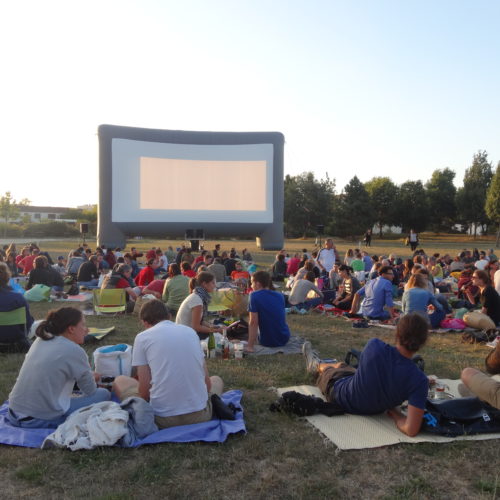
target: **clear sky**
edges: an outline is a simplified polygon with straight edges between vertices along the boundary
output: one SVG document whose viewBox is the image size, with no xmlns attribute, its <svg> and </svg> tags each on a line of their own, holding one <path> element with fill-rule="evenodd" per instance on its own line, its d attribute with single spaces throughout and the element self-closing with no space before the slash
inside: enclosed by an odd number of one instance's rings
<svg viewBox="0 0 500 500">
<path fill-rule="evenodd" d="M 1 157 L 0 194 L 10 190 L 16 199 L 28 198 L 36 205 L 71 206 L 98 202 L 98 149 L 96 132 L 99 123 L 165 129 L 227 131 L 281 131 L 285 136 L 285 173 L 295 175 L 311 169 L 321 179 L 327 172 L 340 190 L 355 174 L 364 182 L 375 176 L 389 176 L 398 184 L 410 179 L 427 180 L 434 169 L 448 167 L 456 171 L 458 186 L 476 151 L 486 149 L 495 167 L 500 158 L 500 2 L 496 0 L 143 0 L 88 0 L 84 2 L 33 0 L 4 2 L 0 8 L 0 131 Z"/>
</svg>

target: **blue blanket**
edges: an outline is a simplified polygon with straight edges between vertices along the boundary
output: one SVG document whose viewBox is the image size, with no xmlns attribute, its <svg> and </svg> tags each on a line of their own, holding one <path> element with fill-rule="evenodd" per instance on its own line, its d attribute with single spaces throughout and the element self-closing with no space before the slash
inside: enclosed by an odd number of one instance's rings
<svg viewBox="0 0 500 500">
<path fill-rule="evenodd" d="M 208 422 L 170 428 L 161 430 L 135 442 L 133 447 L 164 442 L 194 442 L 198 441 L 213 442 L 224 442 L 230 434 L 247 431 L 243 417 L 243 411 L 237 412 L 235 421 L 214 419 Z M 0 408 L 0 444 L 34 448 L 39 448 L 46 437 L 54 431 L 54 429 L 29 429 L 16 427 L 9 424 L 5 419 L 8 409 L 8 404 L 4 403 Z M 236 406 L 240 407 L 242 392 L 238 390 L 234 390 L 223 393 L 222 398 L 227 404 L 231 402 Z"/>
</svg>

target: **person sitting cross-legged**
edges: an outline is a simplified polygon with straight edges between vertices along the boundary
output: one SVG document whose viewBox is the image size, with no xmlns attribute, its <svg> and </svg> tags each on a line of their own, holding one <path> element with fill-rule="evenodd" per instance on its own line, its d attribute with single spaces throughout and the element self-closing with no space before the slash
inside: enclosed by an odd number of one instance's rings
<svg viewBox="0 0 500 500">
<path fill-rule="evenodd" d="M 210 394 L 223 394 L 223 380 L 217 376 L 209 377 L 198 335 L 192 328 L 171 322 L 169 310 L 161 300 L 150 300 L 143 305 L 140 312 L 140 318 L 146 330 L 138 334 L 134 342 L 132 363 L 137 369 L 138 380 L 130 377 L 120 376 L 115 379 L 113 389 L 118 397 L 123 400 L 131 396 L 139 396 L 149 402 L 153 408 L 157 426 L 161 429 L 176 426 L 205 422 L 211 420 L 213 412 Z"/>
<path fill-rule="evenodd" d="M 382 266 L 379 271 L 379 277 L 370 281 L 364 286 L 356 292 L 353 299 L 350 314 L 356 314 L 358 310 L 360 301 L 364 296 L 364 300 L 361 306 L 361 311 L 362 315 L 372 319 L 384 320 L 395 317 L 395 313 L 393 305 L 392 292 L 392 280 L 394 277 L 394 272 L 390 266 Z M 383 309 L 386 306 L 388 310 Z"/>
<path fill-rule="evenodd" d="M 418 313 L 412 313 L 402 317 L 397 326 L 394 347 L 376 338 L 370 339 L 361 354 L 357 370 L 343 362 L 324 363 L 313 353 L 310 342 L 305 343 L 303 349 L 306 360 L 308 371 L 317 375 L 316 384 L 329 402 L 334 404 L 347 413 L 361 415 L 373 415 L 386 411 L 394 420 L 398 429 L 409 436 L 414 436 L 419 432 L 424 414 L 429 384 L 427 377 L 411 359 L 425 343 L 428 336 L 428 322 Z M 408 399 L 408 411 L 406 416 L 395 408 Z"/>
</svg>

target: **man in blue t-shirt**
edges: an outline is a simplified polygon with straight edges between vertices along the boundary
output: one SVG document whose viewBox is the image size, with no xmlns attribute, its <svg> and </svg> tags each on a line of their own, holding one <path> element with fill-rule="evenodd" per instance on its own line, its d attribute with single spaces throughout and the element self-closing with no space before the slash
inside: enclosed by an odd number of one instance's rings
<svg viewBox="0 0 500 500">
<path fill-rule="evenodd" d="M 428 330 L 428 323 L 419 313 L 412 313 L 402 317 L 397 325 L 395 346 L 389 345 L 376 338 L 369 340 L 360 357 L 357 370 L 343 363 L 322 363 L 312 352 L 310 343 L 306 343 L 304 350 L 309 371 L 318 374 L 317 384 L 329 402 L 337 404 L 343 411 L 351 414 L 370 415 L 386 411 L 394 420 L 399 430 L 410 436 L 415 436 L 420 430 L 428 392 L 428 379 L 412 360 L 413 356 L 427 340 Z M 395 407 L 408 400 L 408 411 L 406 416 L 400 413 Z"/>
<path fill-rule="evenodd" d="M 370 281 L 355 294 L 350 311 L 351 314 L 356 314 L 358 310 L 361 299 L 364 298 L 361 308 L 362 315 L 372 319 L 386 320 L 395 316 L 395 312 L 393 307 L 392 290 L 392 280 L 394 277 L 394 270 L 389 266 L 383 266 L 380 269 L 378 278 Z M 386 305 L 387 310 L 383 309 Z"/>
</svg>

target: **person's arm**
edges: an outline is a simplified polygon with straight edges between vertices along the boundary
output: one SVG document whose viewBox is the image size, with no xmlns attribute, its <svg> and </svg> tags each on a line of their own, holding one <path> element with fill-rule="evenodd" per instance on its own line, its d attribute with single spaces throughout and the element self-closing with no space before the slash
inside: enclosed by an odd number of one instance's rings
<svg viewBox="0 0 500 500">
<path fill-rule="evenodd" d="M 388 410 L 388 414 L 395 422 L 398 429 L 405 434 L 411 437 L 416 436 L 420 430 L 424 413 L 424 410 L 408 404 L 408 413 L 406 417 L 395 408 Z"/>
<path fill-rule="evenodd" d="M 151 379 L 151 371 L 149 365 L 142 365 L 137 367 L 137 375 L 139 383 L 139 387 L 138 391 L 140 397 L 149 402 L 150 395 Z"/>
<path fill-rule="evenodd" d="M 259 320 L 257 312 L 249 312 L 249 332 L 248 343 L 246 349 L 249 353 L 254 351 L 254 346 L 257 341 L 258 331 L 258 320 Z"/>
<path fill-rule="evenodd" d="M 212 333 L 221 331 L 221 327 L 215 327 L 209 326 L 202 324 L 203 309 L 203 305 L 197 305 L 192 308 L 192 327 L 196 332 L 201 333 Z"/>
<path fill-rule="evenodd" d="M 210 393 L 211 389 L 211 382 L 210 378 L 206 364 L 206 362 L 204 362 L 205 381 L 207 389 L 207 392 Z"/>
<path fill-rule="evenodd" d="M 128 294 L 130 299 L 134 301 L 137 299 L 137 295 L 136 294 L 132 289 L 131 287 L 126 287 L 128 288 L 125 288 L 126 293 Z"/>
<path fill-rule="evenodd" d="M 363 287 L 355 294 L 352 301 L 351 308 L 349 312 L 352 314 L 356 314 L 359 308 L 359 305 L 361 300 L 361 296 L 364 295 L 364 287 Z"/>
</svg>

